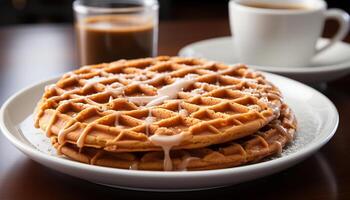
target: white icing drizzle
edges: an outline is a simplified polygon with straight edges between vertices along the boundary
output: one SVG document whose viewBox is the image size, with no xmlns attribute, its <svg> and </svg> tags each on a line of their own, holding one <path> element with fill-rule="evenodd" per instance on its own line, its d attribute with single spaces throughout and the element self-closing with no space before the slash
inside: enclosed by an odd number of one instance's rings
<svg viewBox="0 0 350 200">
<path fill-rule="evenodd" d="M 271 127 L 275 128 L 289 139 L 287 140 L 290 141 L 293 139 L 293 136 L 287 132 L 287 130 L 282 126 L 278 124 L 274 125 Z"/>
<path fill-rule="evenodd" d="M 138 170 L 138 165 L 140 164 L 136 161 L 132 162 L 133 163 L 129 166 L 129 170 Z"/>
<path fill-rule="evenodd" d="M 50 137 L 51 135 L 51 128 L 53 124 L 57 117 L 57 113 L 59 112 L 55 111 L 49 122 L 45 131 L 47 136 Z"/>
<path fill-rule="evenodd" d="M 117 74 L 119 75 L 115 76 L 118 80 L 120 82 L 128 82 L 128 79 L 127 79 L 125 74 Z"/>
<path fill-rule="evenodd" d="M 148 103 L 147 103 L 145 107 L 149 107 L 158 105 L 165 101 L 166 100 L 170 99 L 170 97 L 166 95 L 164 96 L 160 96 L 154 99 Z"/>
<path fill-rule="evenodd" d="M 149 138 L 151 142 L 155 145 L 159 146 L 163 149 L 164 155 L 164 167 L 163 165 L 164 171 L 172 171 L 173 169 L 172 161 L 170 156 L 170 152 L 171 148 L 181 143 L 184 137 L 183 133 L 180 133 L 180 134 L 168 136 L 166 135 L 159 135 L 155 134 L 150 137 Z"/>
<path fill-rule="evenodd" d="M 88 98 L 84 98 L 85 102 L 92 105 L 99 106 L 100 106 L 100 104 Z"/>
<path fill-rule="evenodd" d="M 258 92 L 256 88 L 247 88 L 241 91 L 246 94 L 250 94 L 255 95 L 253 94 Z"/>
<path fill-rule="evenodd" d="M 70 126 L 60 130 L 58 134 L 58 141 L 61 145 L 62 144 L 65 142 L 65 137 L 67 133 L 68 135 L 68 133 L 73 131 L 79 127 L 79 123 L 77 122 L 75 123 Z"/>
<path fill-rule="evenodd" d="M 182 171 L 187 171 L 187 168 L 190 162 L 194 160 L 199 160 L 199 159 L 198 157 L 194 157 L 188 156 L 190 157 L 187 157 L 183 159 L 182 160 L 180 164 L 181 165 L 179 165 L 177 170 Z"/>
<path fill-rule="evenodd" d="M 66 73 L 62 76 L 67 77 L 74 77 L 79 76 L 75 74 L 75 73 L 71 71 Z"/>
<path fill-rule="evenodd" d="M 95 165 L 98 159 L 103 153 L 102 151 L 98 151 L 93 157 L 92 159 L 91 157 L 90 163 L 91 165 Z"/>
<path fill-rule="evenodd" d="M 137 81 L 142 81 L 148 78 L 146 77 L 148 76 L 146 76 L 142 74 L 140 75 L 138 75 L 133 78 L 132 79 L 132 80 Z"/>
<path fill-rule="evenodd" d="M 115 115 L 115 120 L 114 125 L 115 127 L 119 126 L 119 120 L 120 114 L 118 111 Z"/>
<path fill-rule="evenodd" d="M 270 102 L 268 102 L 268 106 L 273 110 L 273 112 L 277 117 L 278 118 L 280 114 L 280 107 Z"/>
<path fill-rule="evenodd" d="M 125 86 L 117 82 L 114 83 L 105 87 L 105 92 L 109 92 L 113 95 L 112 96 L 124 95 L 124 92 Z"/>
<path fill-rule="evenodd" d="M 118 82 L 115 82 L 113 83 L 109 85 L 108 84 L 108 88 L 113 88 L 111 89 L 115 88 L 124 87 L 124 85 Z"/>
<path fill-rule="evenodd" d="M 89 67 L 91 66 L 84 66 L 79 69 L 84 71 L 87 70 L 95 71 L 97 69 L 93 68 Z"/>
<path fill-rule="evenodd" d="M 113 96 L 110 96 L 109 99 L 108 103 L 111 103 L 113 100 Z"/>
<path fill-rule="evenodd" d="M 165 73 L 161 74 L 157 74 L 151 79 L 143 82 L 148 84 L 150 83 L 155 82 L 156 82 L 160 80 L 165 78 L 165 77 L 169 75 L 168 73 Z"/>
<path fill-rule="evenodd" d="M 148 111 L 148 115 L 145 120 L 146 130 L 146 135 L 149 136 L 149 132 L 150 126 L 155 120 L 155 117 L 152 116 L 152 113 L 149 109 Z"/>
<path fill-rule="evenodd" d="M 277 154 L 279 154 L 279 156 L 282 152 L 282 148 L 283 148 L 281 143 L 278 141 L 274 141 L 274 144 L 276 144 L 278 148 L 277 150 Z"/>
<path fill-rule="evenodd" d="M 206 92 L 201 88 L 197 88 L 193 90 L 190 92 L 190 93 L 195 96 L 198 96 Z"/>
<path fill-rule="evenodd" d="M 128 97 L 128 100 L 131 102 L 135 103 L 139 105 L 143 105 L 147 104 L 153 100 L 154 100 L 158 97 L 156 96 L 137 96 L 133 97 Z"/>
<path fill-rule="evenodd" d="M 177 79 L 176 81 L 169 85 L 164 86 L 164 87 L 159 90 L 158 91 L 158 95 L 161 96 L 168 96 L 172 99 L 176 98 L 177 97 L 177 93 L 186 88 L 195 82 L 195 77 L 199 75 L 189 74 L 184 77 L 185 78 Z"/>
<path fill-rule="evenodd" d="M 64 145 L 64 143 L 60 144 L 59 144 L 57 148 L 57 155 L 62 155 L 62 149 Z"/>
<path fill-rule="evenodd" d="M 82 134 L 81 132 L 76 143 L 77 147 L 82 148 L 84 146 L 85 140 L 89 131 L 93 128 L 94 125 L 95 127 L 95 123 L 90 123 L 92 124 L 87 125 L 82 132 Z"/>
<path fill-rule="evenodd" d="M 157 81 L 164 78 L 164 77 L 168 75 L 169 74 L 157 74 L 156 76 L 151 79 L 144 81 L 140 81 L 141 79 L 136 77 L 132 79 L 131 84 L 130 82 L 129 86 L 134 85 L 146 85 L 152 82 Z M 115 96 L 118 95 L 123 94 L 124 96 L 124 90 L 127 87 L 117 82 L 116 82 L 106 87 L 105 91 L 108 92 L 112 92 Z M 157 98 L 159 97 L 157 96 L 144 96 L 142 97 L 128 97 L 128 100 L 132 102 L 140 105 L 144 105 Z M 124 77 L 120 75 L 119 74 L 118 79 L 124 79 Z M 144 78 L 147 78 L 145 75 Z M 127 81 L 126 79 L 123 81 Z M 117 86 L 117 88 L 114 87 Z"/>
<path fill-rule="evenodd" d="M 226 69 L 216 72 L 213 73 L 216 74 L 218 76 L 223 75 L 227 73 L 232 72 L 234 68 L 233 68 L 229 67 L 231 68 Z"/>
<path fill-rule="evenodd" d="M 82 90 L 86 90 L 91 87 L 94 87 L 99 83 L 95 82 L 87 82 L 82 88 Z"/>
<path fill-rule="evenodd" d="M 110 75 L 111 74 L 103 70 L 100 70 L 99 73 L 100 75 L 108 78 Z"/>
<path fill-rule="evenodd" d="M 169 99 L 173 99 L 177 98 L 177 93 L 188 87 L 195 82 L 195 77 L 197 76 L 193 74 L 189 74 L 183 78 L 177 79 L 176 81 L 169 85 L 164 86 L 163 88 L 159 89 L 156 96 L 133 97 L 128 97 L 129 101 L 142 105 L 146 104 L 146 107 L 149 107 L 161 104 L 164 101 Z"/>
<path fill-rule="evenodd" d="M 189 115 L 187 110 L 182 108 L 181 103 L 182 105 L 182 101 L 181 100 L 178 104 L 178 111 L 180 115 L 184 116 L 188 116 Z"/>
<path fill-rule="evenodd" d="M 157 105 L 168 99 L 173 99 L 177 98 L 177 93 L 188 87 L 195 82 L 195 78 L 199 75 L 189 74 L 183 78 L 179 78 L 171 84 L 159 89 L 156 96 L 132 97 L 128 97 L 129 100 L 138 104 L 146 105 L 146 107 L 149 107 Z M 172 147 L 180 144 L 183 139 L 183 133 L 171 136 L 159 135 L 153 135 L 149 138 L 152 143 L 161 147 L 164 152 L 164 170 L 168 171 L 173 169 L 172 162 L 170 156 L 170 151 Z M 105 91 L 111 93 L 116 96 L 124 93 L 125 88 L 138 84 L 146 84 L 163 79 L 163 78 L 169 74 L 157 74 L 151 79 L 142 82 L 141 80 L 148 77 L 145 76 L 141 77 L 134 77 L 130 85 L 130 79 L 124 79 L 123 73 L 112 77 L 117 79 L 129 83 L 127 87 L 117 82 L 105 87 Z M 79 127 L 79 123 L 77 122 L 59 131 L 58 140 L 62 145 L 64 143 L 65 135 Z M 101 81 L 106 80 L 111 77 L 104 77 L 96 76 L 87 80 L 81 80 L 84 84 L 83 89 L 97 85 Z M 77 146 L 82 147 L 86 136 L 91 127 L 92 126 L 87 126 L 79 137 L 77 142 Z M 149 110 L 149 116 L 145 119 L 147 136 L 149 133 L 149 125 L 153 123 L 154 118 Z M 293 136 L 288 133 L 284 127 L 280 125 L 276 125 L 275 127 L 289 138 L 289 141 Z M 190 157 L 183 160 L 180 166 L 186 169 L 189 162 L 197 158 Z M 110 74 L 100 69 L 92 69 L 89 67 L 85 67 L 88 70 L 101 72 L 101 75 L 109 76 Z M 66 91 L 61 95 L 66 96 L 77 92 L 80 88 L 76 88 L 69 91 Z M 216 73 L 218 75 L 222 75 L 231 72 L 235 68 L 230 68 Z M 62 91 L 62 89 L 53 84 L 46 87 L 45 90 L 58 89 Z M 187 110 L 181 108 L 181 104 L 179 102 L 179 114 L 188 115 Z M 255 79 L 243 78 L 236 78 L 244 82 L 257 82 Z M 196 93 L 196 90 L 200 94 L 205 93 L 204 89 L 204 84 L 202 87 L 194 90 L 192 92 Z M 274 111 L 279 113 L 279 107 L 271 103 L 269 105 Z M 119 126 L 119 114 L 117 114 L 115 122 L 115 126 Z M 66 75 L 78 79 L 80 76 L 73 73 Z M 266 94 L 260 99 L 269 103 L 269 102 Z M 50 120 L 49 127 L 52 125 L 55 119 L 55 114 Z M 279 152 L 283 151 L 281 143 L 277 141 L 276 144 L 279 145 Z M 87 100 L 92 104 L 99 104 L 89 99 Z M 216 85 L 221 85 L 217 78 Z M 111 95 L 109 102 L 114 99 Z M 248 92 L 254 93 L 258 91 L 247 91 Z M 132 169 L 135 162 L 129 167 Z M 83 66 L 80 70 L 85 70 Z M 62 98 L 58 96 L 53 98 Z M 138 164 L 136 162 L 136 170 Z"/>
<path fill-rule="evenodd" d="M 46 86 L 45 87 L 45 91 L 47 91 L 55 89 L 57 86 L 55 84 L 51 84 Z"/>
<path fill-rule="evenodd" d="M 242 77 L 244 78 L 232 77 L 230 75 L 230 78 L 233 78 L 242 81 L 240 82 L 251 83 L 257 83 L 257 80 L 249 78 L 246 78 Z"/>
<path fill-rule="evenodd" d="M 95 87 L 98 83 L 99 85 L 99 82 L 107 80 L 107 78 L 106 77 L 94 76 L 93 78 L 82 80 L 84 83 L 84 85 L 82 89 L 85 90 L 91 87 Z"/>
<path fill-rule="evenodd" d="M 106 80 L 106 77 L 95 76 L 89 79 L 86 79 L 84 82 L 88 84 L 92 84 L 101 82 L 102 81 Z"/>
<path fill-rule="evenodd" d="M 79 91 L 79 88 L 75 88 L 77 89 L 70 90 L 63 93 L 62 95 L 65 96 L 73 94 Z"/>
</svg>

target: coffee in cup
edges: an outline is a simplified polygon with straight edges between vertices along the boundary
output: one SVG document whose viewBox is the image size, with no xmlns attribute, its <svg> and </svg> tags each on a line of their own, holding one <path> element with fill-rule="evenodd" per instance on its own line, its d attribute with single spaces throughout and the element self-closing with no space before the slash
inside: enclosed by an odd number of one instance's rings
<svg viewBox="0 0 350 200">
<path fill-rule="evenodd" d="M 303 67 L 307 66 L 315 55 L 327 49 L 345 37 L 349 28 L 349 15 L 344 11 L 337 9 L 331 9 L 327 10 L 326 2 L 322 0 L 287 0 L 283 1 L 277 0 L 231 0 L 229 4 L 230 24 L 234 46 L 235 54 L 239 62 L 243 62 L 249 64 L 282 67 Z M 339 22 L 340 28 L 328 44 L 320 48 L 316 48 L 316 41 L 320 38 L 325 22 L 327 18 L 334 18 Z"/>
</svg>

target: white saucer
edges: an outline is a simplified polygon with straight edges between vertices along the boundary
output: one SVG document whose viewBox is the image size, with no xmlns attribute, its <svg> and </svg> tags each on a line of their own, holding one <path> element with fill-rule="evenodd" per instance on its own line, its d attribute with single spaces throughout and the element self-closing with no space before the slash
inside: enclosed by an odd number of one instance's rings
<svg viewBox="0 0 350 200">
<path fill-rule="evenodd" d="M 139 190 L 174 191 L 195 190 L 218 187 L 240 183 L 255 179 L 275 173 L 292 166 L 306 158 L 316 151 L 328 141 L 334 134 L 338 125 L 339 117 L 336 108 L 329 99 L 317 91 L 305 85 L 287 78 L 272 74 L 266 73 L 267 78 L 280 87 L 281 90 L 284 94 L 286 101 L 295 112 L 298 122 L 298 128 L 296 140 L 283 151 L 282 155 L 271 160 L 249 165 L 227 169 L 187 172 L 159 172 L 127 170 L 96 166 L 89 165 L 73 161 L 56 155 L 44 135 L 39 133 L 39 131 L 33 128 L 33 121 L 27 117 L 33 112 L 34 107 L 44 91 L 44 86 L 54 82 L 56 79 L 45 81 L 29 87 L 17 93 L 8 100 L 2 107 L 0 111 L 0 128 L 8 140 L 20 150 L 32 159 L 48 167 L 61 172 L 67 174 L 93 182 L 109 186 Z"/>
<path fill-rule="evenodd" d="M 343 42 L 339 42 L 332 47 L 316 56 L 308 67 L 299 67 L 291 68 L 279 67 L 257 66 L 250 66 L 259 70 L 275 73 L 282 75 L 307 83 L 319 83 L 334 80 L 350 73 L 350 45 Z M 221 37 L 201 41 L 190 44 L 186 46 L 179 51 L 179 56 L 190 57 L 201 57 L 210 60 L 214 60 L 230 64 L 238 63 L 240 61 L 235 58 L 235 54 L 233 48 L 233 42 L 231 37 Z M 317 45 L 321 46 L 328 42 L 328 39 L 323 38 L 318 41 Z"/>
</svg>

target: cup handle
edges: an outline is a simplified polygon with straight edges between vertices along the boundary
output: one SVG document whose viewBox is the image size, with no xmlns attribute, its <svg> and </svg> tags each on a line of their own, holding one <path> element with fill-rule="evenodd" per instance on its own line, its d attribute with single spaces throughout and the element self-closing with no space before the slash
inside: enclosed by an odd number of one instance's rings
<svg viewBox="0 0 350 200">
<path fill-rule="evenodd" d="M 337 20 L 339 23 L 339 29 L 336 34 L 332 37 L 329 43 L 318 49 L 316 49 L 316 54 L 317 54 L 327 49 L 332 46 L 337 42 L 343 40 L 347 34 L 349 30 L 350 24 L 350 18 L 349 14 L 342 10 L 338 9 L 330 9 L 325 12 L 325 17 L 326 19 L 331 18 Z"/>
</svg>

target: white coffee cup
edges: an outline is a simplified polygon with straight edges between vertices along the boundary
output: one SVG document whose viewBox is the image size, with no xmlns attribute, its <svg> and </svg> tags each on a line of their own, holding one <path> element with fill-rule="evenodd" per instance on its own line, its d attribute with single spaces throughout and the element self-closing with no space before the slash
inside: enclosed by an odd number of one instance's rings
<svg viewBox="0 0 350 200">
<path fill-rule="evenodd" d="M 337 9 L 331 9 L 327 10 L 327 5 L 325 1 L 321 0 L 231 0 L 229 3 L 230 25 L 233 39 L 235 54 L 239 62 L 256 65 L 260 65 L 282 67 L 304 67 L 309 65 L 312 58 L 317 54 L 327 49 L 345 37 L 349 29 L 349 15 L 344 11 Z M 320 48 L 316 48 L 316 41 L 320 38 L 325 22 L 328 18 L 336 19 L 339 23 L 339 29 L 327 45 Z M 293 9 L 272 8 L 270 7 L 285 6 L 289 7 L 298 6 Z M 271 8 L 262 8 L 259 6 L 266 6 Z"/>
</svg>

